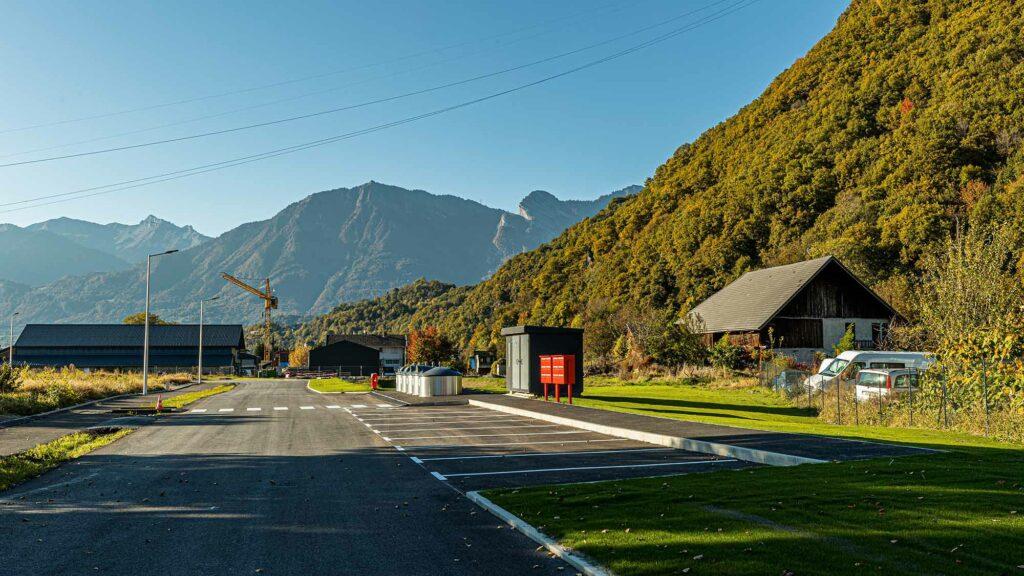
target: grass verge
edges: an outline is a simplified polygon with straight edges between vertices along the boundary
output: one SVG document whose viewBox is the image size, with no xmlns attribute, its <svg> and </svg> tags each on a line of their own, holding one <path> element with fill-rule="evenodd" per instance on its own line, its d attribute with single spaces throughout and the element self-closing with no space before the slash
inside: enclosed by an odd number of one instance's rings
<svg viewBox="0 0 1024 576">
<path fill-rule="evenodd" d="M 20 453 L 0 458 L 0 492 L 4 491 L 33 478 L 37 477 L 67 461 L 77 458 L 119 439 L 130 433 L 131 429 L 122 429 L 115 432 L 103 434 L 95 434 L 84 432 L 70 434 Z"/>
<path fill-rule="evenodd" d="M 764 429 L 823 434 L 920 445 L 948 451 L 926 456 L 781 468 L 762 468 L 658 478 L 487 492 L 487 497 L 571 547 L 592 557 L 621 575 L 688 574 L 1024 574 L 1024 447 L 963 434 L 921 429 L 834 426 L 820 422 L 809 412 L 791 406 L 768 391 L 747 388 L 600 383 L 591 386 L 588 379 L 587 398 L 579 403 L 601 408 Z"/>
<path fill-rule="evenodd" d="M 352 382 L 344 380 L 340 378 L 328 378 L 324 379 L 309 380 L 309 385 L 312 389 L 322 393 L 366 392 L 370 391 L 370 386 L 369 381 L 363 382 Z"/>
<path fill-rule="evenodd" d="M 211 396 L 230 391 L 236 386 L 232 384 L 220 385 L 213 388 L 180 394 L 163 400 L 163 407 L 166 409 L 179 409 L 199 400 Z M 149 406 L 150 408 L 155 407 L 155 403 Z"/>
<path fill-rule="evenodd" d="M 462 381 L 464 390 L 479 393 L 484 393 L 503 394 L 507 392 L 507 388 L 504 379 L 485 376 L 483 377 L 464 377 Z"/>
</svg>

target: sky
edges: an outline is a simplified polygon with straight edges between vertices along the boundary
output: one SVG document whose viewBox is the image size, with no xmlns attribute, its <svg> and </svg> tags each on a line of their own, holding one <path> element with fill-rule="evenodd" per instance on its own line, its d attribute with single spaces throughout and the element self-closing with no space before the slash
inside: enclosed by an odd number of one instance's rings
<svg viewBox="0 0 1024 576">
<path fill-rule="evenodd" d="M 597 44 L 601 45 L 506 73 L 431 92 L 289 122 L 153 146 L 0 168 L 0 221 L 23 225 L 62 216 L 94 221 L 136 223 L 151 214 L 214 236 L 245 222 L 269 218 L 290 203 L 318 191 L 377 181 L 439 194 L 452 194 L 510 211 L 531 190 L 544 189 L 561 198 L 590 198 L 632 184 L 642 184 L 675 150 L 743 107 L 832 28 L 849 1 L 843 0 L 663 0 L 502 0 L 278 2 L 246 0 L 154 2 L 0 1 L 4 17 L 0 21 L 0 164 L 127 146 L 256 124 L 384 99 L 532 63 Z M 685 27 L 678 35 L 618 58 L 502 96 L 440 114 L 298 152 L 179 179 L 67 201 L 70 192 L 202 166 L 380 126 L 481 98 L 571 70 Z M 55 199 L 13 204 L 28 199 L 63 194 Z"/>
</svg>

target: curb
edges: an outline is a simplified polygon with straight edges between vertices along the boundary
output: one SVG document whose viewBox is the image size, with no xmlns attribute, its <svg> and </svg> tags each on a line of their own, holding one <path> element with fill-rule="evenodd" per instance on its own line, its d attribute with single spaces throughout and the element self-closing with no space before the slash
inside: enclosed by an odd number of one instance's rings
<svg viewBox="0 0 1024 576">
<path fill-rule="evenodd" d="M 612 572 L 565 548 L 556 541 L 543 533 L 533 526 L 499 506 L 475 491 L 470 491 L 465 494 L 468 499 L 500 519 L 514 529 L 520 532 L 587 576 L 613 576 Z"/>
<path fill-rule="evenodd" d="M 469 399 L 470 405 L 486 408 L 500 412 L 541 420 L 616 437 L 691 451 L 733 458 L 754 463 L 776 466 L 794 466 L 804 464 L 820 464 L 828 461 L 730 445 L 719 443 L 641 431 L 605 425 L 546 414 L 529 410 Z"/>
<path fill-rule="evenodd" d="M 41 413 L 24 416 L 17 418 L 0 422 L 0 429 L 11 427 L 25 422 L 93 405 L 101 402 L 142 395 L 138 393 L 128 393 L 89 401 L 82 403 Z M 175 392 L 189 387 L 195 384 L 195 382 L 191 382 L 167 392 Z"/>
<path fill-rule="evenodd" d="M 310 385 L 309 381 L 307 381 L 306 389 L 310 391 L 319 394 L 323 395 L 346 394 L 368 394 L 373 393 L 368 391 L 338 392 L 323 392 L 313 389 Z"/>
<path fill-rule="evenodd" d="M 404 401 L 396 398 L 393 398 L 387 395 L 377 391 L 371 391 L 370 394 L 375 397 L 396 403 L 400 406 L 410 406 L 410 403 Z"/>
</svg>

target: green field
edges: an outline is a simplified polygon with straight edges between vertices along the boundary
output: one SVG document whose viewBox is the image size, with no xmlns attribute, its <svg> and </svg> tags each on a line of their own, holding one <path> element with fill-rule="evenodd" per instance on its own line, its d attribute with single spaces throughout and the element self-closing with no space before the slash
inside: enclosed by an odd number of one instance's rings
<svg viewBox="0 0 1024 576">
<path fill-rule="evenodd" d="M 966 435 L 931 430 L 836 426 L 822 423 L 805 410 L 793 407 L 772 392 L 754 388 L 659 384 L 641 385 L 596 380 L 580 404 L 614 410 L 772 430 L 814 433 L 915 444 L 947 451 L 939 454 L 862 462 L 729 471 L 660 478 L 490 492 L 486 496 L 569 546 L 590 556 L 620 574 L 849 574 L 1024 574 L 1024 448 Z"/>
<path fill-rule="evenodd" d="M 340 378 L 327 378 L 325 379 L 316 379 L 308 381 L 310 388 L 322 393 L 368 392 L 370 391 L 370 384 L 368 380 L 364 382 L 352 382 L 344 380 Z"/>
<path fill-rule="evenodd" d="M 485 376 L 483 377 L 464 377 L 462 382 L 464 391 L 468 391 L 478 393 L 490 393 L 503 394 L 507 392 L 507 388 L 504 379 Z"/>
<path fill-rule="evenodd" d="M 163 409 L 180 409 L 192 403 L 204 398 L 233 390 L 236 385 L 230 384 L 228 385 L 221 385 L 208 389 L 190 392 L 185 393 L 170 397 L 163 401 Z M 150 407 L 155 407 L 155 403 Z"/>
</svg>

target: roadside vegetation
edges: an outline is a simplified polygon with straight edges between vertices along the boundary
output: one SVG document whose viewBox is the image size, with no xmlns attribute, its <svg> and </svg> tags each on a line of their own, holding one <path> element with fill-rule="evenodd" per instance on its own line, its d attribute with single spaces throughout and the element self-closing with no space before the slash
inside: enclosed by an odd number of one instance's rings
<svg viewBox="0 0 1024 576">
<path fill-rule="evenodd" d="M 35 414 L 107 397 L 140 392 L 142 384 L 141 374 L 135 373 L 98 371 L 89 373 L 74 368 L 50 369 L 12 369 L 4 365 L 0 370 L 0 415 L 14 415 L 21 416 Z M 150 375 L 149 388 L 154 391 L 166 390 L 171 384 L 183 384 L 191 381 L 192 375 L 185 373 Z"/>
<path fill-rule="evenodd" d="M 131 429 L 123 429 L 110 433 L 95 434 L 84 432 L 70 434 L 20 453 L 8 456 L 0 457 L 0 492 L 39 476 L 65 462 L 79 457 L 119 439 L 130 433 Z"/>
<path fill-rule="evenodd" d="M 235 388 L 234 384 L 225 384 L 212 388 L 185 393 L 173 396 L 163 400 L 163 409 L 180 409 L 199 400 L 215 395 L 227 392 Z M 155 402 L 148 407 L 155 408 L 156 404 Z"/>
<path fill-rule="evenodd" d="M 320 379 L 309 380 L 308 386 L 314 390 L 323 393 L 369 392 L 371 389 L 369 380 L 351 381 L 339 378 L 326 378 Z"/>
</svg>

